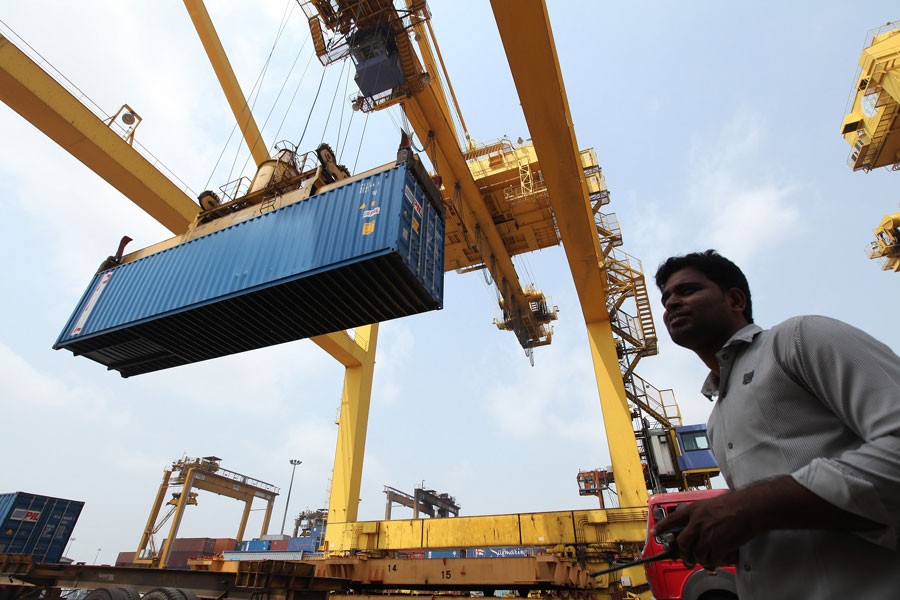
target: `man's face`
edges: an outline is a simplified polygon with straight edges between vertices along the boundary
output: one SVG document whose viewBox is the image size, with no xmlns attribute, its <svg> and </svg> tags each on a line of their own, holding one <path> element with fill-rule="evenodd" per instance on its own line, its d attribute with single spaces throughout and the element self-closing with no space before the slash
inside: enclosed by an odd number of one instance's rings
<svg viewBox="0 0 900 600">
<path fill-rule="evenodd" d="M 695 268 L 688 267 L 675 272 L 669 278 L 662 292 L 662 300 L 665 310 L 663 319 L 670 336 L 676 344 L 696 351 L 717 352 L 732 335 L 747 323 L 743 316 L 743 294 L 735 289 L 725 292 L 715 283 Z"/>
</svg>

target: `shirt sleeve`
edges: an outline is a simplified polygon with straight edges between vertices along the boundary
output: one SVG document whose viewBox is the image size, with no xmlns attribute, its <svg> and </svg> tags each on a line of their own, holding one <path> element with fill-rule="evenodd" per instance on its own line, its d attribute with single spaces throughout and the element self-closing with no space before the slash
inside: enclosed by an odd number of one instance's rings
<svg viewBox="0 0 900 600">
<path fill-rule="evenodd" d="M 776 357 L 797 380 L 832 410 L 841 422 L 860 439 L 860 445 L 834 456 L 818 458 L 793 473 L 793 478 L 815 494 L 842 509 L 885 525 L 877 530 L 856 532 L 859 536 L 884 547 L 897 550 L 900 527 L 900 358 L 888 347 L 867 334 L 845 323 L 824 317 L 804 317 L 791 321 L 775 346 Z"/>
</svg>

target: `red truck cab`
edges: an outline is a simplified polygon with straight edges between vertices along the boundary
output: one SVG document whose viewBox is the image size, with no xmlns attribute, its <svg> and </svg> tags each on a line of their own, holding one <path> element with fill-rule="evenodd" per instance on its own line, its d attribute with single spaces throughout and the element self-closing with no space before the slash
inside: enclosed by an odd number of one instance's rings
<svg viewBox="0 0 900 600">
<path fill-rule="evenodd" d="M 734 565 L 719 568 L 714 572 L 707 571 L 698 565 L 691 569 L 684 566 L 680 559 L 674 560 L 661 560 L 645 564 L 645 572 L 655 600 L 737 600 Z M 718 489 L 658 494 L 650 497 L 648 505 L 649 510 L 647 539 L 642 554 L 643 559 L 664 551 L 661 539 L 650 535 L 650 531 L 655 525 L 657 520 L 654 512 L 667 515 L 681 505 L 727 493 L 727 490 Z"/>
</svg>

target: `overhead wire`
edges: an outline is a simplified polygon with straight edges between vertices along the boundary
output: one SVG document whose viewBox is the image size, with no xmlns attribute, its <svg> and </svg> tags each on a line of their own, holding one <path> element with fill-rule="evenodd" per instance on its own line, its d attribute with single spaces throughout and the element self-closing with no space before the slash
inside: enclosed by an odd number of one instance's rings
<svg viewBox="0 0 900 600">
<path fill-rule="evenodd" d="M 326 70 L 324 67 L 322 70 L 322 76 L 319 83 L 302 132 L 297 144 L 298 149 L 301 145 L 306 133 L 313 113 L 318 100 L 319 95 L 321 91 L 325 76 Z"/>
<path fill-rule="evenodd" d="M 301 76 L 297 83 L 291 98 L 285 111 L 277 131 L 280 133 L 289 114 L 294 102 L 295 101 L 303 81 L 315 55 L 311 54 L 308 59 L 307 63 Z"/>
<path fill-rule="evenodd" d="M 345 133 L 343 142 L 338 153 L 338 159 L 340 160 L 349 138 L 350 133 L 352 126 L 353 119 L 357 111 L 351 111 L 350 119 L 349 119 L 346 133 Z"/>
<path fill-rule="evenodd" d="M 275 108 L 282 95 L 302 53 L 312 34 L 308 33 L 295 56 L 290 68 L 282 83 L 269 111 L 261 127 L 259 126 L 260 136 L 268 123 L 275 110 Z M 293 96 L 291 102 L 285 110 L 283 118 L 275 132 L 274 136 L 275 144 L 292 105 Z M 246 170 L 252 155 L 248 155 L 242 168 L 242 172 Z M 298 82 L 298 89 L 306 74 L 306 69 Z"/>
<path fill-rule="evenodd" d="M 338 133 L 336 141 L 335 150 L 338 151 L 341 145 L 341 133 L 343 125 L 343 120 L 344 114 L 347 104 L 347 90 L 349 86 L 350 70 L 347 70 L 347 74 L 345 79 L 345 83 L 343 97 L 341 103 L 341 112 L 339 118 L 338 129 Z M 351 111 L 351 115 L 347 127 L 347 134 L 345 134 L 345 140 L 349 133 L 354 111 Z M 340 156 L 338 155 L 338 161 Z"/>
<path fill-rule="evenodd" d="M 366 118 L 364 122 L 362 133 L 360 137 L 360 141 L 355 159 L 353 168 L 351 172 L 356 173 L 357 165 L 362 145 L 363 140 L 365 135 L 366 128 L 370 114 L 371 113 L 366 113 Z"/>
<path fill-rule="evenodd" d="M 340 77 L 337 80 L 333 97 L 325 122 L 320 140 L 320 144 L 324 143 L 325 137 L 330 123 L 330 119 L 337 99 L 338 92 L 340 88 L 341 81 L 344 77 L 344 73 L 346 69 L 347 62 L 346 60 L 342 62 Z M 338 138 L 340 134 L 340 124 L 338 125 Z"/>
<path fill-rule="evenodd" d="M 289 1 L 286 7 L 280 24 L 274 40 L 264 63 L 250 92 L 250 97 L 253 98 L 252 103 L 247 103 L 251 114 L 257 100 L 262 87 L 262 82 L 270 64 L 276 47 L 282 35 L 285 30 L 293 10 L 295 3 Z M 232 138 L 237 130 L 239 124 L 236 120 L 217 160 L 204 187 L 208 189 L 210 183 Z M 240 144 L 235 153 L 235 157 L 228 175 L 227 180 L 231 180 L 240 151 Z"/>
</svg>

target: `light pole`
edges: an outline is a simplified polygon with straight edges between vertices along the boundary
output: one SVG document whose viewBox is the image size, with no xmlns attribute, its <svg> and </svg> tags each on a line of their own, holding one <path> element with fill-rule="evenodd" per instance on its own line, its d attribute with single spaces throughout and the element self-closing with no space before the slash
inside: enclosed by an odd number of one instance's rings
<svg viewBox="0 0 900 600">
<path fill-rule="evenodd" d="M 287 515 L 294 477 L 296 467 L 302 463 L 302 461 L 298 459 L 290 459 L 290 463 L 292 466 L 292 473 L 290 482 L 289 489 L 286 500 L 283 519 L 281 530 L 281 534 L 284 534 L 284 530 L 286 521 L 286 515 Z"/>
<path fill-rule="evenodd" d="M 98 548 L 97 550 L 97 554 L 95 556 L 94 560 L 92 564 L 96 565 L 99 555 L 102 550 L 102 548 Z"/>
<path fill-rule="evenodd" d="M 64 556 L 68 557 L 68 555 L 71 549 L 73 542 L 77 540 L 76 539 L 75 537 L 71 537 L 65 550 L 63 554 Z"/>
</svg>

